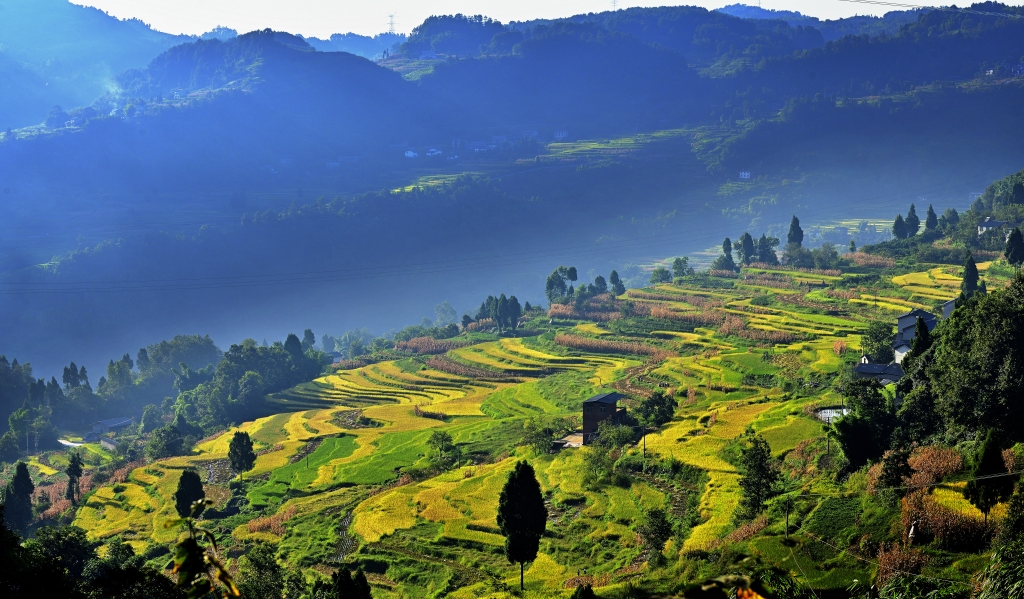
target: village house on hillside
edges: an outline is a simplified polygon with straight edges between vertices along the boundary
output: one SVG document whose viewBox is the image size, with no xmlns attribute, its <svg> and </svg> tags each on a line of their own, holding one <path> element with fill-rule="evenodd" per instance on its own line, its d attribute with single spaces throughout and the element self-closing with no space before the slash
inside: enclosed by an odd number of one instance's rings
<svg viewBox="0 0 1024 599">
<path fill-rule="evenodd" d="M 897 317 L 897 332 L 892 345 L 895 358 L 895 363 L 902 364 L 902 361 L 911 348 L 912 341 L 916 336 L 916 325 L 918 317 L 922 318 L 928 328 L 929 332 L 933 330 L 938 323 L 938 317 L 924 310 L 918 309 L 914 309 Z"/>
<path fill-rule="evenodd" d="M 599 424 L 603 421 L 610 420 L 612 424 L 623 424 L 627 409 L 618 407 L 618 401 L 625 397 L 618 393 L 612 392 L 597 395 L 588 399 L 583 402 L 583 445 L 587 444 L 593 441 L 597 433 Z"/>
</svg>

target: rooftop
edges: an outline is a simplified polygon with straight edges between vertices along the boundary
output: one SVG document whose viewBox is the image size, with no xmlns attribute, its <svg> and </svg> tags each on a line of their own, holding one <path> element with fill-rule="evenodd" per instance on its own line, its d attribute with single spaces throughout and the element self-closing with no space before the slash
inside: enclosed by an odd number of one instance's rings
<svg viewBox="0 0 1024 599">
<path fill-rule="evenodd" d="M 926 321 L 930 319 L 936 319 L 937 317 L 933 314 L 924 310 L 919 308 L 916 308 L 908 312 L 900 315 L 896 318 L 900 319 L 911 316 L 918 316 L 924 318 Z"/>
<path fill-rule="evenodd" d="M 616 404 L 619 400 L 624 398 L 624 395 L 614 392 L 613 392 L 596 395 L 584 401 L 583 403 L 595 403 Z"/>
<path fill-rule="evenodd" d="M 897 364 L 870 364 L 858 363 L 854 369 L 856 373 L 868 375 L 890 375 L 898 378 L 902 377 L 904 373 L 901 366 Z"/>
</svg>

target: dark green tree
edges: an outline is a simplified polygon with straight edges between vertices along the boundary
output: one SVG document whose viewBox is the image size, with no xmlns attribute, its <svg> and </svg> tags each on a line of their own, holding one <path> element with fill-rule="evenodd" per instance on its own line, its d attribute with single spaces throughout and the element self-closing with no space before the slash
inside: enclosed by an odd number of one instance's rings
<svg viewBox="0 0 1024 599">
<path fill-rule="evenodd" d="M 891 412 L 889 403 L 883 394 L 881 384 L 872 378 L 850 380 L 842 389 L 851 412 L 834 423 L 836 436 L 852 469 L 858 469 L 870 461 L 879 459 L 888 448 L 894 425 L 894 416 Z"/>
<path fill-rule="evenodd" d="M 1006 246 L 1004 253 L 1007 262 L 1019 273 L 1022 264 L 1024 264 L 1024 237 L 1019 227 L 1015 227 L 1011 232 L 1007 240 Z"/>
<path fill-rule="evenodd" d="M 645 512 L 642 520 L 637 526 L 636 530 L 643 542 L 651 562 L 657 565 L 661 560 L 661 554 L 665 544 L 673 535 L 673 528 L 664 509 L 652 508 Z"/>
<path fill-rule="evenodd" d="M 772 458 L 770 447 L 765 439 L 759 435 L 752 435 L 749 440 L 749 447 L 743 450 L 742 459 L 742 465 L 743 469 L 740 481 L 740 485 L 743 496 L 740 503 L 745 517 L 754 518 L 762 511 L 767 500 L 777 494 L 777 487 L 781 476 L 776 461 Z"/>
<path fill-rule="evenodd" d="M 915 326 L 915 336 L 911 344 L 911 348 L 913 356 L 921 356 L 932 346 L 933 342 L 932 336 L 924 319 L 919 316 Z"/>
<path fill-rule="evenodd" d="M 958 212 L 953 208 L 947 208 L 939 218 L 939 227 L 945 230 L 951 227 L 955 227 L 959 222 L 960 216 Z"/>
<path fill-rule="evenodd" d="M 606 279 L 602 275 L 597 275 L 594 280 L 594 288 L 597 295 L 604 294 L 608 292 L 608 287 Z"/>
<path fill-rule="evenodd" d="M 660 391 L 655 391 L 651 396 L 640 401 L 635 411 L 638 417 L 655 426 L 659 426 L 671 420 L 675 414 L 676 402 L 672 397 L 668 396 Z"/>
<path fill-rule="evenodd" d="M 999 543 L 1004 545 L 1011 543 L 1024 541 L 1024 484 L 1018 481 L 1008 503 L 1006 515 L 1000 525 L 999 539 Z"/>
<path fill-rule="evenodd" d="M 441 471 L 449 470 L 453 467 L 457 466 L 461 458 L 459 449 L 450 434 L 445 431 L 435 430 L 431 434 L 427 442 L 429 449 L 428 458 L 434 468 Z"/>
<path fill-rule="evenodd" d="M 878 482 L 879 487 L 883 489 L 886 498 L 891 501 L 898 499 L 906 494 L 906 480 L 914 473 L 908 462 L 910 455 L 909 451 L 904 449 L 896 449 L 885 453 L 882 459 L 882 466 Z"/>
<path fill-rule="evenodd" d="M 654 285 L 671 282 L 672 278 L 671 272 L 663 267 L 659 266 L 654 268 L 651 274 L 650 280 L 650 284 Z"/>
<path fill-rule="evenodd" d="M 253 443 L 249 434 L 243 431 L 236 431 L 231 440 L 229 446 L 228 456 L 232 469 L 242 475 L 253 468 L 255 464 L 257 456 L 253 448 Z"/>
<path fill-rule="evenodd" d="M 497 524 L 505 540 L 505 554 L 510 563 L 519 563 L 521 568 L 520 576 L 521 590 L 524 590 L 524 577 L 525 563 L 533 561 L 537 557 L 540 539 L 546 529 L 547 512 L 542 493 L 533 468 L 526 461 L 519 461 L 515 465 L 500 493 L 497 511 Z"/>
<path fill-rule="evenodd" d="M 963 496 L 983 513 L 987 523 L 987 517 L 990 511 L 996 504 L 1009 498 L 1013 490 L 1013 478 L 1006 476 L 993 476 L 1007 474 L 996 430 L 989 429 L 975 454 L 971 470 L 971 479 L 963 490 Z"/>
<path fill-rule="evenodd" d="M 894 357 L 892 346 L 894 332 L 894 328 L 891 322 L 877 321 L 869 322 L 868 328 L 862 338 L 861 344 L 863 353 L 869 357 L 873 363 L 888 363 L 892 361 Z"/>
<path fill-rule="evenodd" d="M 14 531 L 25 531 L 31 523 L 33 518 L 31 500 L 31 496 L 35 489 L 26 464 L 20 461 L 16 464 L 14 477 L 7 484 L 3 491 L 3 504 L 5 508 L 5 518 Z"/>
<path fill-rule="evenodd" d="M 938 226 L 938 218 L 932 206 L 933 205 L 929 205 L 926 215 L 925 225 L 925 229 L 928 231 L 935 230 Z"/>
<path fill-rule="evenodd" d="M 294 333 L 290 333 L 286 338 L 284 345 L 284 349 L 292 358 L 297 360 L 302 358 L 303 350 L 302 343 Z"/>
<path fill-rule="evenodd" d="M 716 259 L 711 266 L 711 270 L 723 270 L 734 271 L 736 268 L 734 260 L 732 255 L 733 247 L 731 240 L 728 237 L 723 240 L 722 248 L 723 254 Z"/>
<path fill-rule="evenodd" d="M 558 268 L 547 277 L 545 287 L 545 293 L 548 300 L 551 304 L 563 302 L 567 294 L 567 287 L 565 279 Z"/>
<path fill-rule="evenodd" d="M 314 347 L 316 343 L 316 339 L 314 334 L 311 329 L 307 328 L 304 333 L 301 346 L 303 351 L 310 349 Z"/>
<path fill-rule="evenodd" d="M 911 204 L 905 220 L 905 224 L 907 233 L 907 237 L 913 237 L 920 231 L 920 220 L 916 213 L 916 209 L 914 204 Z"/>
<path fill-rule="evenodd" d="M 804 234 L 800 226 L 800 220 L 794 215 L 792 218 L 787 237 L 787 245 L 803 246 L 802 245 Z"/>
<path fill-rule="evenodd" d="M 754 240 L 748 232 L 744 232 L 738 240 L 734 244 L 734 249 L 736 250 L 738 259 L 741 264 L 745 265 L 749 264 L 757 259 L 757 254 Z"/>
<path fill-rule="evenodd" d="M 508 312 L 508 323 L 510 328 L 514 330 L 518 328 L 519 319 L 523 316 L 523 309 L 515 295 L 509 297 L 507 306 Z"/>
<path fill-rule="evenodd" d="M 275 558 L 275 552 L 272 546 L 264 542 L 259 542 L 253 546 L 246 555 L 239 560 L 238 588 L 244 598 L 275 599 L 282 599 L 284 586 L 284 570 Z"/>
<path fill-rule="evenodd" d="M 162 422 L 160 411 L 156 405 L 148 404 L 143 408 L 143 413 L 139 427 L 139 434 L 145 434 L 154 430 L 160 426 Z"/>
<path fill-rule="evenodd" d="M 934 368 L 930 370 L 938 411 L 954 434 L 963 437 L 975 431 L 994 428 L 1002 432 L 1009 441 L 1024 441 L 1024 431 L 1014 424 L 1024 419 L 1024 404 L 1018 399 L 1024 396 L 1024 365 L 1019 358 L 1019 349 L 1024 343 L 1024 280 L 1016 276 L 1007 289 L 970 299 L 958 307 L 951 318 L 947 319 L 939 329 Z"/>
<path fill-rule="evenodd" d="M 672 271 L 673 278 L 678 278 L 686 276 L 691 273 L 690 272 L 688 261 L 688 257 L 676 257 L 673 262 Z"/>
<path fill-rule="evenodd" d="M 856 244 L 854 239 L 851 239 L 849 245 L 849 251 L 854 254 L 857 250 Z"/>
<path fill-rule="evenodd" d="M 64 473 L 69 477 L 65 494 L 65 498 L 75 504 L 80 496 L 79 481 L 83 473 L 84 462 L 78 452 L 69 452 L 69 461 Z"/>
<path fill-rule="evenodd" d="M 779 243 L 779 239 L 772 237 L 768 237 L 763 233 L 757 244 L 757 261 L 773 265 L 778 264 L 778 257 L 776 253 L 776 249 Z"/>
<path fill-rule="evenodd" d="M 178 483 L 177 488 L 173 496 L 175 503 L 175 508 L 177 512 L 182 518 L 186 518 L 192 515 L 192 503 L 205 499 L 205 492 L 199 475 L 195 470 L 189 469 L 183 471 Z"/>
<path fill-rule="evenodd" d="M 971 297 L 978 290 L 979 274 L 976 264 L 970 252 L 968 252 L 967 257 L 965 261 L 961 289 L 962 293 L 967 297 Z"/>
<path fill-rule="evenodd" d="M 609 283 L 611 287 L 612 293 L 616 296 L 624 294 L 626 290 L 623 283 L 622 283 L 616 270 L 612 270 L 609 277 Z"/>
<path fill-rule="evenodd" d="M 900 240 L 908 238 L 908 232 L 907 227 L 902 215 L 897 215 L 892 228 L 893 237 Z"/>
</svg>

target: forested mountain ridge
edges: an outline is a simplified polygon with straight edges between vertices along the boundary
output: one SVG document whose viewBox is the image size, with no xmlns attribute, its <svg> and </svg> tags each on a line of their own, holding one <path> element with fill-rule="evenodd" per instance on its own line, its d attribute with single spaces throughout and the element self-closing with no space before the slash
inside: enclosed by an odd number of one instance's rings
<svg viewBox="0 0 1024 599">
<path fill-rule="evenodd" d="M 38 86 L 22 84 L 6 88 L 0 96 L 0 130 L 21 127 L 41 122 L 49 109 L 56 104 L 68 108 L 90 104 L 110 89 L 113 77 L 127 69 L 141 67 L 165 50 L 193 38 L 157 32 L 139 20 L 119 20 L 97 9 L 73 4 L 65 0 L 5 0 L 0 17 L 0 62 L 12 62 L 35 74 L 40 81 Z"/>
</svg>

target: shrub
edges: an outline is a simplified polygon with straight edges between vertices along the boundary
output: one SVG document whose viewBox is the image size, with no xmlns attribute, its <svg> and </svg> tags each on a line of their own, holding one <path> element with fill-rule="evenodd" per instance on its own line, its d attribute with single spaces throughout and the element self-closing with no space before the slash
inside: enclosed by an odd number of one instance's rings
<svg viewBox="0 0 1024 599">
<path fill-rule="evenodd" d="M 939 548 L 952 551 L 978 551 L 984 549 L 993 536 L 994 529 L 982 520 L 950 509 L 937 503 L 924 489 L 918 489 L 908 494 L 901 502 L 901 520 L 905 538 L 915 520 L 917 524 L 914 542 L 919 544 L 930 542 L 933 538 Z"/>
<path fill-rule="evenodd" d="M 247 525 L 249 533 L 264 532 L 268 531 L 277 536 L 283 536 L 285 533 L 284 523 L 291 519 L 295 515 L 297 510 L 294 505 L 288 507 L 284 512 L 267 517 L 252 519 Z"/>
<path fill-rule="evenodd" d="M 918 574 L 927 563 L 927 556 L 915 549 L 903 548 L 895 543 L 889 545 L 882 543 L 877 557 L 878 567 L 877 585 L 882 588 L 889 580 L 902 573 Z"/>
<path fill-rule="evenodd" d="M 847 253 L 843 254 L 843 258 L 860 266 L 865 267 L 870 267 L 891 268 L 895 266 L 895 260 L 892 258 L 861 252 Z"/>
</svg>

